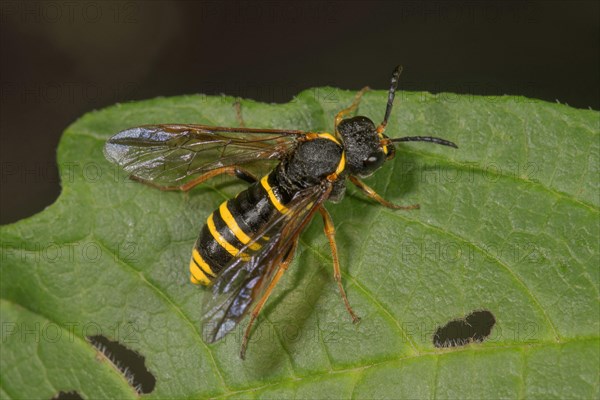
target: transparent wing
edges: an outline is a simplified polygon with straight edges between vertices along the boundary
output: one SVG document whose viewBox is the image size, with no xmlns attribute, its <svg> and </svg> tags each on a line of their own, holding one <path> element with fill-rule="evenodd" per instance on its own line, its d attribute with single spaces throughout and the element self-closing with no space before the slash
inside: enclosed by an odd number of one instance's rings
<svg viewBox="0 0 600 400">
<path fill-rule="evenodd" d="M 268 160 L 278 160 L 294 148 L 298 138 L 304 135 L 304 131 L 213 127 L 201 125 L 146 125 L 125 130 L 108 139 L 104 149 L 105 157 L 135 177 L 161 185 L 172 185 L 184 183 L 187 177 L 225 166 L 250 164 Z"/>
<path fill-rule="evenodd" d="M 244 252 L 250 255 L 249 259 L 235 258 L 220 272 L 212 288 L 212 295 L 204 302 L 202 330 L 204 339 L 210 343 L 219 340 L 234 328 L 249 310 L 254 300 L 261 298 L 272 279 L 277 268 L 321 204 L 327 199 L 331 190 L 331 185 L 327 182 L 320 186 L 311 187 L 301 192 L 287 205 L 289 211 L 284 214 L 277 213 L 257 235 L 238 254 Z M 261 243 L 262 247 L 254 252 L 250 250 L 249 245 L 257 242 Z"/>
</svg>

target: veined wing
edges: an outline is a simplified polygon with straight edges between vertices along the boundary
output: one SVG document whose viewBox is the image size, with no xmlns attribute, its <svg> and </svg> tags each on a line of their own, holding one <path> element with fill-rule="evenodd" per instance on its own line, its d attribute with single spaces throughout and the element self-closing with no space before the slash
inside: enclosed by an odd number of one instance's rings
<svg viewBox="0 0 600 400">
<path fill-rule="evenodd" d="M 105 145 L 104 152 L 108 160 L 119 165 L 134 177 L 160 185 L 179 185 L 185 182 L 187 177 L 225 166 L 255 164 L 269 160 L 277 161 L 294 148 L 299 137 L 306 135 L 305 131 L 216 127 L 191 124 L 187 125 L 149 125 L 131 128 L 114 135 Z"/>
<path fill-rule="evenodd" d="M 212 294 L 204 302 L 202 327 L 204 339 L 210 343 L 220 339 L 233 329 L 250 309 L 254 301 L 261 298 L 272 279 L 277 268 L 298 239 L 298 237 L 321 205 L 328 197 L 331 191 L 331 186 L 330 182 L 324 182 L 322 186 L 313 186 L 298 193 L 286 207 L 290 210 L 283 214 L 277 213 L 267 224 L 238 254 L 244 253 L 249 254 L 249 258 L 236 257 L 220 272 L 212 288 Z M 262 248 L 252 251 L 249 246 L 257 242 L 262 243 Z M 264 237 L 269 238 L 264 243 Z"/>
</svg>

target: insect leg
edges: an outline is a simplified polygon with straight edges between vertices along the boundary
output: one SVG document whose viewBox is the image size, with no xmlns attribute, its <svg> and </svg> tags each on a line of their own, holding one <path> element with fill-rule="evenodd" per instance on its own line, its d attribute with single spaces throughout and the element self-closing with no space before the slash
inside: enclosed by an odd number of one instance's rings
<svg viewBox="0 0 600 400">
<path fill-rule="evenodd" d="M 293 258 L 297 245 L 297 239 L 292 245 L 286 254 L 285 259 L 280 263 L 274 276 L 268 287 L 267 287 L 265 292 L 254 308 L 251 313 L 250 320 L 244 334 L 243 340 L 240 353 L 240 358 L 245 359 L 245 355 L 251 330 L 254 323 L 262 308 L 269 297 L 273 289 L 283 274 L 287 269 Z"/>
<path fill-rule="evenodd" d="M 227 166 L 225 167 L 218 168 L 201 175 L 186 183 L 181 185 L 165 186 L 157 184 L 151 181 L 140 178 L 134 175 L 130 176 L 130 179 L 134 180 L 163 191 L 188 191 L 207 180 L 222 174 L 227 174 L 252 183 L 256 182 L 257 178 L 249 172 L 236 166 Z"/>
<path fill-rule="evenodd" d="M 354 323 L 358 323 L 360 319 L 354 312 L 351 307 L 341 281 L 341 277 L 340 266 L 337 251 L 337 246 L 335 240 L 335 230 L 333 222 L 329 213 L 322 205 L 319 210 L 323 218 L 324 224 L 324 230 L 329 242 L 331 248 L 334 271 L 334 278 L 338 284 L 339 290 L 347 310 L 351 316 Z"/>
<path fill-rule="evenodd" d="M 404 210 L 419 209 L 421 205 L 417 204 L 407 206 L 403 206 L 392 203 L 384 199 L 378 194 L 370 187 L 356 177 L 351 175 L 349 178 L 351 182 L 359 188 L 364 194 L 378 202 L 382 205 L 389 208 L 394 209 L 400 209 Z"/>
<path fill-rule="evenodd" d="M 367 86 L 359 91 L 356 95 L 351 105 L 345 109 L 342 110 L 336 114 L 335 119 L 335 130 L 337 134 L 337 127 L 340 122 L 349 114 L 353 112 L 358 106 L 364 93 L 371 89 Z"/>
</svg>

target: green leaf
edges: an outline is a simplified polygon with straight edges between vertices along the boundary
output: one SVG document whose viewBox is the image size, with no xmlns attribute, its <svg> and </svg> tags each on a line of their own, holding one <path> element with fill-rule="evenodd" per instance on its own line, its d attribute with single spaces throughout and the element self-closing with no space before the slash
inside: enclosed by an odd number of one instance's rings
<svg viewBox="0 0 600 400">
<path fill-rule="evenodd" d="M 240 337 L 246 322 L 222 341 L 209 346 L 201 339 L 200 312 L 206 289 L 189 284 L 188 264 L 193 243 L 208 214 L 223 201 L 245 188 L 245 184 L 220 177 L 188 193 L 162 192 L 131 181 L 102 157 L 105 140 L 120 130 L 137 125 L 157 123 L 198 123 L 224 126 L 237 124 L 233 97 L 185 96 L 122 104 L 86 114 L 66 130 L 59 145 L 58 159 L 63 191 L 57 202 L 36 216 L 1 228 L 2 252 L 1 308 L 2 336 L 0 392 L 1 398 L 50 398 L 59 392 L 77 391 L 83 398 L 135 398 L 137 393 L 110 357 L 92 347 L 85 337 L 100 334 L 141 354 L 157 383 L 148 398 L 230 397 L 237 398 L 596 398 L 600 397 L 599 203 L 599 113 L 517 97 L 482 97 L 402 92 L 386 131 L 389 136 L 436 135 L 458 143 L 459 150 L 417 142 L 398 146 L 397 157 L 366 181 L 387 199 L 404 204 L 421 203 L 419 211 L 392 211 L 374 204 L 351 187 L 342 203 L 327 205 L 335 221 L 344 283 L 351 303 L 363 322 L 352 325 L 332 278 L 331 255 L 319 221 L 314 221 L 303 235 L 296 259 L 271 297 L 254 331 L 245 362 L 239 359 Z M 323 88 L 305 91 L 288 104 L 270 105 L 243 100 L 242 110 L 247 126 L 331 131 L 335 113 L 350 103 L 354 92 Z M 490 310 L 497 323 L 484 343 L 441 349 L 433 346 L 435 329 L 476 310 Z M 378 122 L 385 110 L 386 92 L 367 92 L 358 112 Z"/>
</svg>

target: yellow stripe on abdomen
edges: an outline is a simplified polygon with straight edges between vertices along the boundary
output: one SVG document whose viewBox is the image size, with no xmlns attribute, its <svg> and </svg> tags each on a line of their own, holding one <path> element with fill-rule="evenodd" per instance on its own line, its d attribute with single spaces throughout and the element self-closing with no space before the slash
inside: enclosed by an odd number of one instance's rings
<svg viewBox="0 0 600 400">
<path fill-rule="evenodd" d="M 200 266 L 203 271 L 204 272 L 213 277 L 216 277 L 216 275 L 213 271 L 209 264 L 203 259 L 198 250 L 198 249 L 194 248 L 192 255 L 193 260 Z"/>
<path fill-rule="evenodd" d="M 207 226 L 210 233 L 217 243 L 222 247 L 230 254 L 235 257 L 239 253 L 239 249 L 234 246 L 225 239 L 218 231 L 215 226 L 213 218 L 213 214 L 211 213 L 207 220 Z M 249 258 L 247 254 L 242 254 L 241 258 L 245 260 Z"/>
<path fill-rule="evenodd" d="M 220 215 L 228 227 L 233 233 L 240 242 L 246 245 L 252 240 L 239 226 L 235 220 L 233 216 L 227 207 L 227 201 L 224 201 L 219 208 Z M 252 250 L 257 250 L 261 248 L 261 245 L 257 243 L 254 243 L 248 246 Z"/>
<path fill-rule="evenodd" d="M 288 213 L 289 209 L 283 205 L 275 195 L 272 188 L 268 182 L 268 175 L 266 175 L 260 181 L 263 188 L 264 188 L 268 195 L 271 202 L 276 209 L 283 214 Z"/>
<path fill-rule="evenodd" d="M 208 286 L 212 283 L 210 276 L 214 277 L 216 276 L 208 264 L 201 256 L 195 247 L 192 252 L 192 257 L 190 261 L 190 279 L 192 283 L 196 284 L 200 284 Z"/>
</svg>

